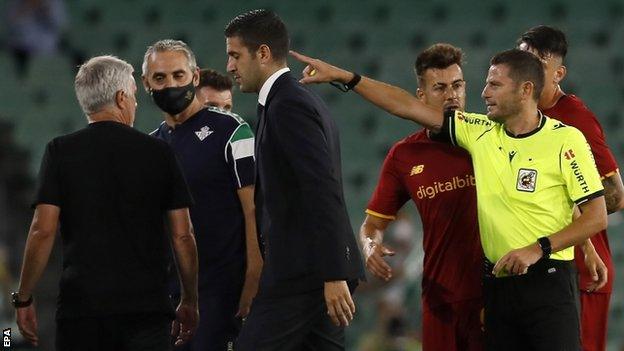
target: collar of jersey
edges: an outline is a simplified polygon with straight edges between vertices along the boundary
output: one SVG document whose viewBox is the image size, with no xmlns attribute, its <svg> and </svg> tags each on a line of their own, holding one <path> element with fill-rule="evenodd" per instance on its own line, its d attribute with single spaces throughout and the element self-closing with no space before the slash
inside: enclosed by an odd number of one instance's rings
<svg viewBox="0 0 624 351">
<path fill-rule="evenodd" d="M 504 128 L 506 135 L 512 138 L 519 139 L 528 137 L 535 134 L 541 130 L 545 124 L 546 123 L 546 119 L 542 112 L 538 110 L 538 113 L 540 117 L 540 121 L 538 127 L 531 131 L 527 133 L 516 135 L 514 135 L 509 132 Z"/>
<path fill-rule="evenodd" d="M 175 128 L 170 126 L 165 122 L 164 125 L 166 126 L 167 130 L 179 130 L 182 128 L 187 128 L 187 126 L 191 126 L 195 124 L 195 121 L 200 119 L 200 114 L 207 110 L 206 108 L 202 108 L 197 112 L 193 115 L 191 116 L 183 122 L 179 124 L 176 124 Z"/>
</svg>

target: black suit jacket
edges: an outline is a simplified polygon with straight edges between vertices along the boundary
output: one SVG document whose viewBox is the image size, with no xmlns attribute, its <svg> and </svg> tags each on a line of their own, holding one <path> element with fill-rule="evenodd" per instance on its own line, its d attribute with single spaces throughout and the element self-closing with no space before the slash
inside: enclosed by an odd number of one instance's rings
<svg viewBox="0 0 624 351">
<path fill-rule="evenodd" d="M 322 288 L 324 281 L 339 280 L 356 280 L 364 277 L 363 265 L 346 209 L 342 184 L 340 151 L 338 131 L 327 107 L 321 99 L 301 84 L 288 73 L 284 73 L 274 83 L 268 95 L 264 109 L 259 108 L 259 117 L 256 134 L 256 213 L 258 230 L 264 242 L 265 265 L 261 282 L 261 292 L 290 293 Z"/>
</svg>

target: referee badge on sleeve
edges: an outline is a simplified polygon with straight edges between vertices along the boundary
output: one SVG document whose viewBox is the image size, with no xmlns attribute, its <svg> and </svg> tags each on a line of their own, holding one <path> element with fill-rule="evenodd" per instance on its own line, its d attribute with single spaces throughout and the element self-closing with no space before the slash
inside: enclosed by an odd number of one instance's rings
<svg viewBox="0 0 624 351">
<path fill-rule="evenodd" d="M 518 173 L 517 183 L 517 187 L 516 187 L 518 191 L 529 192 L 534 192 L 536 187 L 537 170 L 521 168 Z"/>
</svg>

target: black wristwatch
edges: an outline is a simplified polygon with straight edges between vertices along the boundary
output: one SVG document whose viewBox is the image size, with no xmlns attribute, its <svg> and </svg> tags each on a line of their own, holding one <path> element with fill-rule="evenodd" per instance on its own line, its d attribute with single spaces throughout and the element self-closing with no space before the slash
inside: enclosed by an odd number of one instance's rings
<svg viewBox="0 0 624 351">
<path fill-rule="evenodd" d="M 542 237 L 537 240 L 537 241 L 542 251 L 542 257 L 545 258 L 549 258 L 552 252 L 552 248 L 551 243 L 548 237 Z"/>
<path fill-rule="evenodd" d="M 353 77 L 350 81 L 346 83 L 334 82 L 330 82 L 330 84 L 342 91 L 347 92 L 353 89 L 360 81 L 362 77 L 358 73 L 354 72 L 352 72 L 354 76 Z"/>
<path fill-rule="evenodd" d="M 13 292 L 11 295 L 12 299 L 12 303 L 15 308 L 22 308 L 27 307 L 31 305 L 33 301 L 33 296 L 31 295 L 28 300 L 24 301 L 20 301 L 19 298 L 20 297 L 18 292 Z"/>
</svg>

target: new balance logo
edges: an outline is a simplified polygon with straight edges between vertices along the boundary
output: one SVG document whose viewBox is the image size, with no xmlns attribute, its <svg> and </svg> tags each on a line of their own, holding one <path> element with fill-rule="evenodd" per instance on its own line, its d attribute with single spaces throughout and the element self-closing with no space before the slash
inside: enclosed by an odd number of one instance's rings
<svg viewBox="0 0 624 351">
<path fill-rule="evenodd" d="M 207 126 L 205 126 L 200 129 L 200 130 L 195 132 L 196 136 L 202 141 L 207 137 L 215 131 L 209 130 L 211 129 Z"/>
<path fill-rule="evenodd" d="M 422 173 L 424 169 L 424 165 L 419 165 L 415 166 L 411 169 L 410 176 L 413 176 Z"/>
</svg>

